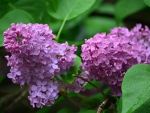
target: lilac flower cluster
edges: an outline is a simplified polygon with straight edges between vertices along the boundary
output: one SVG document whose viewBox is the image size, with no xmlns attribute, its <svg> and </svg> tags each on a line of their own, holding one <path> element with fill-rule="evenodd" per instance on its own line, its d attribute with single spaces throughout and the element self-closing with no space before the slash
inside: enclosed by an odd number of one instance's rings
<svg viewBox="0 0 150 113">
<path fill-rule="evenodd" d="M 53 104 L 54 104 L 55 100 L 56 99 L 58 98 L 59 88 L 58 82 L 56 81 L 48 80 L 46 79 L 42 80 L 42 81 L 37 79 L 33 84 L 30 84 L 30 87 L 29 92 L 30 96 L 28 96 L 29 99 L 32 106 L 35 107 L 35 106 L 39 108 L 39 107 L 43 107 L 43 105 L 50 106 Z"/>
<path fill-rule="evenodd" d="M 18 24 L 11 24 L 11 28 L 10 28 L 4 32 L 4 45 L 7 51 L 11 53 L 11 56 L 6 56 L 6 57 L 8 61 L 8 65 L 11 66 L 10 73 L 8 74 L 8 78 L 12 79 L 13 83 L 16 83 L 21 85 L 22 87 L 26 82 L 30 87 L 29 94 L 30 92 L 29 101 L 30 99 L 32 105 L 37 107 L 41 107 L 44 105 L 49 105 L 53 104 L 58 95 L 58 84 L 52 80 L 53 77 L 58 76 L 68 69 L 72 66 L 74 65 L 74 58 L 77 56 L 73 53 L 75 52 L 77 48 L 73 45 L 74 46 L 69 46 L 67 42 L 62 44 L 56 42 L 56 41 L 52 40 L 55 36 L 56 35 L 52 34 L 52 30 L 50 30 L 48 25 L 38 24 L 25 24 L 22 23 Z"/>
<path fill-rule="evenodd" d="M 150 31 L 148 27 L 142 28 L 140 23 L 136 26 L 130 30 L 124 27 L 117 27 L 111 30 L 109 34 L 106 35 L 106 33 L 96 34 L 93 38 L 86 40 L 85 39 L 85 44 L 82 45 L 82 54 L 81 54 L 83 61 L 83 66 L 88 73 L 97 80 L 109 85 L 111 89 L 111 92 L 117 96 L 121 96 L 121 86 L 123 77 L 126 71 L 132 66 L 139 63 L 150 63 Z"/>
</svg>

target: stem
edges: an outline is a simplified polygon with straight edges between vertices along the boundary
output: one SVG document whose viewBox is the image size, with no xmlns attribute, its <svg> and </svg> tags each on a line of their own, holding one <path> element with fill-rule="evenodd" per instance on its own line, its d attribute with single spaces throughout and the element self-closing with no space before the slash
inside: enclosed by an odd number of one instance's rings
<svg viewBox="0 0 150 113">
<path fill-rule="evenodd" d="M 7 96 L 0 99 L 0 107 L 4 104 L 12 100 L 13 99 L 14 99 L 7 107 L 7 109 L 5 109 L 5 112 L 10 110 L 13 106 L 15 104 L 23 97 L 24 97 L 27 92 L 28 92 L 28 88 L 25 87 L 24 89 L 21 89 L 17 91 L 12 94 L 10 94 Z M 16 97 L 17 97 L 17 98 L 16 99 Z"/>
<path fill-rule="evenodd" d="M 7 108 L 7 109 L 11 109 L 15 103 L 16 103 L 27 94 L 28 90 L 28 88 L 24 90 L 20 95 L 21 96 L 19 96 L 13 101 L 14 102 L 10 104 Z"/>
<path fill-rule="evenodd" d="M 107 97 L 96 85 L 84 78 L 76 75 L 72 75 L 75 77 L 80 78 L 85 81 L 92 85 L 93 86 L 105 97 Z"/>
<path fill-rule="evenodd" d="M 11 99 L 18 95 L 20 93 L 21 93 L 22 90 L 20 90 L 15 92 L 12 94 L 7 95 L 9 96 L 3 97 L 1 98 L 0 102 L 0 106 Z"/>
<path fill-rule="evenodd" d="M 108 98 L 106 98 L 99 106 L 97 110 L 97 113 L 101 113 L 101 112 L 108 101 Z"/>
<path fill-rule="evenodd" d="M 65 24 L 67 19 L 67 15 L 66 17 L 63 21 L 61 26 L 55 39 L 58 43 L 59 37 Z"/>
</svg>

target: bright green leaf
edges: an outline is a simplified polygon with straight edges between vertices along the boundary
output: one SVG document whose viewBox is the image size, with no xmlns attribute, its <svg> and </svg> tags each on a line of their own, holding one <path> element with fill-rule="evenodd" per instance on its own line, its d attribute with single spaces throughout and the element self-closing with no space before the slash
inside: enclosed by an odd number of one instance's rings
<svg viewBox="0 0 150 113">
<path fill-rule="evenodd" d="M 81 14 L 86 11 L 94 4 L 96 0 L 51 0 L 48 7 L 48 13 L 55 18 L 63 20 L 65 20 L 63 19 L 67 20 L 71 19 Z"/>
<path fill-rule="evenodd" d="M 146 103 L 150 101 L 150 95 L 149 97 L 150 91 L 150 65 L 144 64 L 139 64 L 130 68 L 126 73 L 123 80 L 122 87 L 122 93 L 123 91 L 122 98 L 122 103 L 118 103 L 121 104 L 122 104 L 122 111 L 118 113 L 133 113 L 136 109 L 140 109 L 141 106 L 145 104 L 147 105 Z M 145 112 L 148 113 L 150 112 L 150 110 L 149 109 L 149 112 Z M 149 108 L 144 108 L 147 109 Z M 144 113 L 143 111 L 142 113 Z"/>
<path fill-rule="evenodd" d="M 0 19 L 0 46 L 4 45 L 3 44 L 3 38 L 4 40 L 3 32 L 9 28 L 11 23 L 22 23 L 20 22 L 25 23 L 33 23 L 34 21 L 34 20 L 31 15 L 26 12 L 27 11 L 19 10 L 13 10 L 11 11 L 5 15 Z"/>
<path fill-rule="evenodd" d="M 144 1 L 146 4 L 147 5 L 150 7 L 150 0 L 144 0 Z"/>
<path fill-rule="evenodd" d="M 118 22 L 120 22 L 125 18 L 130 15 L 135 13 L 141 10 L 146 7 L 146 6 L 143 0 L 137 0 L 139 1 L 135 0 L 120 0 L 116 3 L 115 10 L 115 16 Z"/>
</svg>

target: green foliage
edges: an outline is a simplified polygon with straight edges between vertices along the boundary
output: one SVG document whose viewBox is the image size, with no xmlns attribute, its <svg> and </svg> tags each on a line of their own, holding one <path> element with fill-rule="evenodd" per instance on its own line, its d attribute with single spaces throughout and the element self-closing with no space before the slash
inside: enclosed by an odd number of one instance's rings
<svg viewBox="0 0 150 113">
<path fill-rule="evenodd" d="M 150 8 L 150 0 L 144 0 L 145 4 L 149 6 Z"/>
<path fill-rule="evenodd" d="M 46 4 L 44 0 L 18 0 L 14 5 L 15 8 L 17 9 L 21 9 L 26 11 L 32 15 L 37 22 L 41 22 L 42 19 L 46 17 L 41 16 L 46 12 Z"/>
<path fill-rule="evenodd" d="M 65 72 L 62 76 L 61 74 L 61 79 L 65 82 L 69 83 L 70 84 L 74 81 L 75 77 L 72 75 L 75 74 L 75 75 L 78 74 L 79 69 L 81 64 L 81 58 L 78 56 L 77 56 L 74 61 L 75 63 L 75 65 L 70 68 L 69 71 Z"/>
<path fill-rule="evenodd" d="M 17 10 L 13 10 L 8 13 L 0 19 L 0 46 L 4 45 L 3 44 L 3 38 L 4 40 L 3 32 L 9 28 L 11 23 L 22 23 L 20 22 L 28 24 L 26 23 L 33 23 L 34 21 L 34 20 L 30 14 L 23 10 L 21 10 L 15 9 Z"/>
<path fill-rule="evenodd" d="M 122 90 L 123 94 L 122 95 L 122 99 L 119 103 L 119 106 L 122 106 L 122 111 L 121 109 L 117 109 L 119 110 L 118 113 L 142 113 L 138 111 L 138 110 L 142 111 L 142 110 L 147 111 L 149 112 L 145 112 L 146 113 L 150 112 L 150 109 L 146 108 L 150 106 L 149 104 L 150 98 L 149 93 L 150 95 L 150 65 L 146 64 L 139 64 L 130 68 L 126 73 L 123 80 L 122 86 Z M 146 109 L 148 110 L 145 110 Z"/>
<path fill-rule="evenodd" d="M 129 0 L 131 1 L 127 0 L 120 0 L 116 3 L 115 10 L 115 16 L 117 21 L 120 22 L 125 18 L 130 15 L 135 13 L 141 10 L 146 7 L 146 6 L 143 0 L 138 0 L 140 1 L 134 0 Z"/>
<path fill-rule="evenodd" d="M 8 2 L 5 0 L 0 0 L 0 18 L 4 16 L 10 9 L 9 8 L 11 7 L 8 6 Z M 5 9 L 5 10 L 4 11 L 4 9 Z"/>
<path fill-rule="evenodd" d="M 150 99 L 147 100 L 147 101 L 140 106 L 134 111 L 132 112 L 135 113 L 149 113 L 150 111 Z"/>
<path fill-rule="evenodd" d="M 98 12 L 106 14 L 110 14 L 114 15 L 115 11 L 115 9 L 114 4 L 107 3 L 105 4 L 104 4 L 96 10 L 98 11 Z"/>
<path fill-rule="evenodd" d="M 89 17 L 91 18 L 87 18 L 86 22 L 85 20 L 85 25 L 87 32 L 87 37 L 91 38 L 89 37 L 94 36 L 95 33 L 108 32 L 110 32 L 108 31 L 116 26 L 116 24 L 115 20 L 109 18 L 99 17 Z"/>
<path fill-rule="evenodd" d="M 65 1 L 59 0 L 51 0 L 49 5 L 48 8 L 48 13 L 55 18 L 63 20 L 65 20 L 63 19 L 67 20 L 71 19 L 81 14 L 87 10 L 93 5 L 96 0 L 83 0 L 85 1 L 79 0 L 68 0 L 70 1 L 66 0 Z"/>
<path fill-rule="evenodd" d="M 122 97 L 118 98 L 120 99 L 117 98 L 117 109 L 118 113 L 121 113 L 122 109 Z"/>
<path fill-rule="evenodd" d="M 92 81 L 92 84 L 93 84 L 98 87 L 100 87 L 100 82 L 98 81 L 94 81 L 96 80 Z M 95 87 L 93 86 L 92 85 L 88 83 L 87 82 L 86 89 L 93 89 Z"/>
</svg>

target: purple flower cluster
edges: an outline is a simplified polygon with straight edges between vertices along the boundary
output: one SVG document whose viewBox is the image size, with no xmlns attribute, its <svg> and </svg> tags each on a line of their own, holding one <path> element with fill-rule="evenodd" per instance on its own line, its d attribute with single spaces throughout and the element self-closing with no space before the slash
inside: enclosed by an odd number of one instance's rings
<svg viewBox="0 0 150 113">
<path fill-rule="evenodd" d="M 59 98 L 58 97 L 59 89 L 58 90 L 59 86 L 57 81 L 47 80 L 48 79 L 40 80 L 42 79 L 38 79 L 32 84 L 30 84 L 30 87 L 29 92 L 30 96 L 28 96 L 29 99 L 32 106 L 35 107 L 35 106 L 39 108 L 42 107 L 44 106 L 42 105 L 51 106 L 53 103 L 54 105 L 55 99 Z"/>
<path fill-rule="evenodd" d="M 22 87 L 26 82 L 30 87 L 30 92 L 29 101 L 30 99 L 32 105 L 36 104 L 36 107 L 41 107 L 44 105 L 50 105 L 54 103 L 54 99 L 58 98 L 57 97 L 58 91 L 58 84 L 51 80 L 53 77 L 58 76 L 67 70 L 72 66 L 74 65 L 74 58 L 77 56 L 73 53 L 75 52 L 77 48 L 73 45 L 74 46 L 69 46 L 67 42 L 62 44 L 55 42 L 57 41 L 51 40 L 55 37 L 53 33 L 52 35 L 52 30 L 50 30 L 48 25 L 38 24 L 25 24 L 21 23 L 19 24 L 11 24 L 11 28 L 10 28 L 4 32 L 4 45 L 7 51 L 11 53 L 11 56 L 6 56 L 6 57 L 8 61 L 8 65 L 11 66 L 10 73 L 8 74 L 8 78 L 11 78 L 13 82 L 21 85 Z"/>
<path fill-rule="evenodd" d="M 148 27 L 142 28 L 140 24 L 139 24 L 130 30 L 124 27 L 117 27 L 111 30 L 109 34 L 106 35 L 106 33 L 96 34 L 93 38 L 86 40 L 85 39 L 85 44 L 82 45 L 82 54 L 81 54 L 83 61 L 83 66 L 85 70 L 89 72 L 90 76 L 94 77 L 95 79 L 100 81 L 109 85 L 111 89 L 111 92 L 117 96 L 121 96 L 121 86 L 123 77 L 126 71 L 132 66 L 139 63 L 150 63 L 150 31 Z"/>
</svg>

